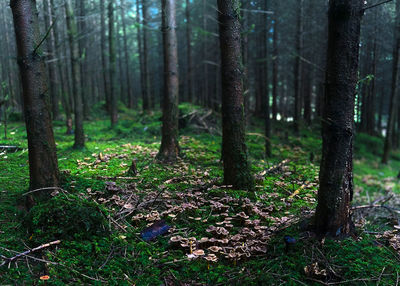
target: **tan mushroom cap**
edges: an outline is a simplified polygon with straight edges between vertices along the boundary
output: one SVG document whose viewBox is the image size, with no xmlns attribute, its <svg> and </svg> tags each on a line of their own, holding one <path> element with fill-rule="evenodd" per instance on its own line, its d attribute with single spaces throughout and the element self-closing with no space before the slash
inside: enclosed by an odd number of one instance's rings
<svg viewBox="0 0 400 286">
<path fill-rule="evenodd" d="M 209 251 L 214 252 L 218 252 L 222 250 L 222 247 L 216 246 L 212 246 L 208 248 Z"/>
<path fill-rule="evenodd" d="M 212 262 L 216 262 L 218 261 L 218 257 L 214 254 L 208 254 L 205 258 L 206 260 Z"/>
<path fill-rule="evenodd" d="M 196 249 L 198 250 L 193 251 L 193 254 L 197 256 L 204 256 L 205 254 L 204 250 L 200 249 Z"/>
</svg>

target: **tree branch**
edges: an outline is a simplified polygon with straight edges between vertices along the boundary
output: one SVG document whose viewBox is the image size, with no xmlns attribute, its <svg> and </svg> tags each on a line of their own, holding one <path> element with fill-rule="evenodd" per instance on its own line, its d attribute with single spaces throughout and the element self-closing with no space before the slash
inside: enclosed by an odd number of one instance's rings
<svg viewBox="0 0 400 286">
<path fill-rule="evenodd" d="M 385 4 L 389 2 L 391 2 L 394 0 L 386 0 L 381 2 L 380 2 L 376 4 L 371 5 L 364 8 L 363 7 L 363 11 L 367 10 L 368 9 L 374 8 L 381 5 Z"/>
</svg>

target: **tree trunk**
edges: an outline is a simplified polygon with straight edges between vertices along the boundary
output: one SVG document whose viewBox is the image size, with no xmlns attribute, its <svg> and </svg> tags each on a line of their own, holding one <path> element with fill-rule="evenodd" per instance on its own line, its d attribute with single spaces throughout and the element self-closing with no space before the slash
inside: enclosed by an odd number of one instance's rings
<svg viewBox="0 0 400 286">
<path fill-rule="evenodd" d="M 297 19 L 296 45 L 296 49 L 294 73 L 294 100 L 295 98 L 294 107 L 294 130 L 297 135 L 300 130 L 300 126 L 301 104 L 301 95 L 300 91 L 301 87 L 301 56 L 303 45 L 303 4 L 304 0 L 300 0 L 299 3 Z"/>
<path fill-rule="evenodd" d="M 78 42 L 78 37 L 76 21 L 74 15 L 70 2 L 72 0 L 66 0 L 65 5 L 65 9 L 68 32 L 71 57 L 72 78 L 72 82 L 74 98 L 75 129 L 74 133 L 75 137 L 74 148 L 83 148 L 85 144 L 85 139 L 83 125 L 83 109 L 82 94 L 80 82 L 80 67 L 79 60 L 80 58 Z"/>
<path fill-rule="evenodd" d="M 179 155 L 178 132 L 178 122 L 179 112 L 178 108 L 179 96 L 178 58 L 178 52 L 176 32 L 176 15 L 175 0 L 162 0 L 162 22 L 163 42 L 164 64 L 164 84 L 163 115 L 162 138 L 160 150 L 158 156 L 159 159 L 164 161 L 171 162 L 175 161 Z"/>
<path fill-rule="evenodd" d="M 193 103 L 194 94 L 195 94 L 193 78 L 193 70 L 192 55 L 191 38 L 192 30 L 190 12 L 190 1 L 186 0 L 186 37 L 187 43 L 186 41 L 187 47 L 187 68 L 188 100 L 189 102 Z"/>
<path fill-rule="evenodd" d="M 278 24 L 279 16 L 275 15 L 274 17 L 273 34 L 273 54 L 272 67 L 273 71 L 272 88 L 273 88 L 272 93 L 273 98 L 272 103 L 272 117 L 274 121 L 277 121 L 278 108 L 277 104 L 278 94 L 278 73 L 279 57 L 278 52 L 279 54 L 278 47 Z M 276 2 L 279 3 L 279 1 Z M 278 9 L 277 6 L 276 9 Z"/>
<path fill-rule="evenodd" d="M 132 77 L 131 73 L 129 57 L 128 48 L 128 40 L 126 28 L 126 24 L 124 0 L 121 0 L 121 12 L 123 36 L 123 46 L 125 62 L 125 66 L 127 78 L 127 84 L 128 100 L 128 104 L 129 108 L 131 108 L 136 107 L 137 103 L 133 94 L 132 83 Z"/>
<path fill-rule="evenodd" d="M 37 44 L 41 41 L 37 15 L 36 1 L 32 0 L 11 0 L 10 5 L 12 10 L 18 51 L 18 60 L 23 88 L 24 110 L 28 142 L 30 179 L 30 189 L 36 189 L 50 187 L 57 187 L 59 183 L 59 174 L 56 150 L 49 107 L 49 97 L 47 93 L 44 62 Z M 48 197 L 44 192 L 35 192 L 29 203 L 29 207 L 33 206 L 34 202 Z"/>
<path fill-rule="evenodd" d="M 83 106 L 83 110 L 84 118 L 88 120 L 90 113 L 89 90 L 88 78 L 87 59 L 88 55 L 87 50 L 87 35 L 85 35 L 86 31 L 86 13 L 85 0 L 80 0 L 77 4 L 77 8 L 79 12 L 79 19 L 80 19 L 78 27 L 79 42 L 80 66 L 81 78 L 80 80 L 82 96 Z M 78 6 L 79 3 L 79 7 Z"/>
<path fill-rule="evenodd" d="M 360 24 L 362 16 L 363 0 L 331 0 L 329 12 L 328 53 L 327 52 L 326 86 L 324 117 L 322 121 L 323 150 L 320 171 L 320 186 L 318 194 L 318 203 L 315 217 L 316 229 L 319 233 L 334 236 L 340 236 L 352 233 L 353 225 L 351 221 L 350 205 L 353 195 L 353 147 L 355 90 L 358 79 L 358 68 L 360 33 Z"/>
<path fill-rule="evenodd" d="M 59 117 L 59 90 L 57 87 L 58 83 L 57 78 L 55 58 L 55 51 L 53 21 L 53 17 L 50 0 L 43 0 L 43 6 L 45 18 L 45 23 L 46 31 L 49 31 L 49 37 L 47 41 L 47 49 L 48 57 L 47 59 L 48 63 L 47 63 L 49 74 L 50 95 L 51 101 L 53 119 L 58 121 Z"/>
<path fill-rule="evenodd" d="M 263 20 L 264 24 L 262 30 L 262 37 L 261 35 L 262 43 L 261 47 L 262 51 L 262 85 L 263 85 L 262 92 L 263 90 L 262 99 L 263 97 L 262 103 L 264 107 L 263 113 L 265 124 L 265 134 L 266 138 L 265 145 L 265 153 L 266 157 L 271 157 L 272 153 L 271 148 L 271 130 L 270 107 L 269 83 L 268 62 L 269 64 L 268 55 L 268 36 L 269 28 L 267 24 L 268 22 Z M 269 8 L 268 3 L 269 0 L 263 0 L 263 10 L 267 12 Z M 263 15 L 264 16 L 268 21 L 268 16 Z"/>
<path fill-rule="evenodd" d="M 108 8 L 109 28 L 109 56 L 110 62 L 109 67 L 110 89 L 110 98 L 111 106 L 110 110 L 111 120 L 111 126 L 114 127 L 118 121 L 117 104 L 118 98 L 117 94 L 116 77 L 115 75 L 116 71 L 116 54 L 115 49 L 114 26 L 114 0 L 109 0 Z"/>
<path fill-rule="evenodd" d="M 389 160 L 390 152 L 392 147 L 393 133 L 395 122 L 397 108 L 398 94 L 398 83 L 399 79 L 398 66 L 399 62 L 400 40 L 400 0 L 396 0 L 396 8 L 395 31 L 395 43 L 393 49 L 393 57 L 392 78 L 391 93 L 389 109 L 389 116 L 386 129 L 386 134 L 384 147 L 384 151 L 382 161 L 383 164 L 387 164 Z"/>
<path fill-rule="evenodd" d="M 111 113 L 111 108 L 110 110 L 111 104 L 110 95 L 108 83 L 107 67 L 106 46 L 106 34 L 105 13 L 105 0 L 100 0 L 101 24 L 101 41 L 100 39 L 101 44 L 100 49 L 101 47 L 101 53 L 102 71 L 104 88 L 104 92 L 106 104 L 106 108 L 109 113 Z"/>
<path fill-rule="evenodd" d="M 224 166 L 224 184 L 231 185 L 236 189 L 244 189 L 249 190 L 253 189 L 254 184 L 247 158 L 247 149 L 245 143 L 245 128 L 243 98 L 242 75 L 241 48 L 241 30 L 239 20 L 239 10 L 240 4 L 239 0 L 218 0 L 218 16 L 220 40 L 221 58 L 222 92 L 222 108 L 223 124 L 222 155 Z"/>
<path fill-rule="evenodd" d="M 148 0 L 142 0 L 142 4 L 143 26 L 143 51 L 142 49 L 143 57 L 143 82 L 142 89 L 143 107 L 143 111 L 149 111 L 150 107 L 150 97 L 151 99 L 150 90 L 150 76 L 149 71 L 148 48 L 148 25 L 147 27 L 148 19 L 148 10 L 147 5 L 146 5 Z"/>
</svg>

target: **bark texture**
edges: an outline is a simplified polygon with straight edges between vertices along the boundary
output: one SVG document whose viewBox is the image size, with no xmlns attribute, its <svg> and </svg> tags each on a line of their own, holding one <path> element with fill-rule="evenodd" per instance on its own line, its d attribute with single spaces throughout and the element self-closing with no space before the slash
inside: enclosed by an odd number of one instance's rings
<svg viewBox="0 0 400 286">
<path fill-rule="evenodd" d="M 83 148 L 85 144 L 85 139 L 83 125 L 83 109 L 82 92 L 80 82 L 81 77 L 80 74 L 80 62 L 79 64 L 80 57 L 78 41 L 77 25 L 71 5 L 70 0 L 66 0 L 65 5 L 66 19 L 67 25 L 69 42 L 71 54 L 72 81 L 72 86 L 74 97 L 75 130 L 74 135 L 75 135 L 74 148 Z"/>
<path fill-rule="evenodd" d="M 320 186 L 318 194 L 318 204 L 315 217 L 316 229 L 319 233 L 334 236 L 341 236 L 351 233 L 352 228 L 350 205 L 353 195 L 353 147 L 355 91 L 358 78 L 358 67 L 360 32 L 360 24 L 362 16 L 363 0 L 331 0 L 329 12 L 328 53 L 327 52 L 326 86 L 324 117 L 322 123 L 323 149 L 320 173 Z"/>
<path fill-rule="evenodd" d="M 390 153 L 392 146 L 393 135 L 395 123 L 396 114 L 398 102 L 398 92 L 399 72 L 398 72 L 400 44 L 400 0 L 396 0 L 396 13 L 395 36 L 395 43 L 393 49 L 393 57 L 392 78 L 391 93 L 389 109 L 389 116 L 387 125 L 383 156 L 382 161 L 383 164 L 387 164 L 389 160 Z"/>
<path fill-rule="evenodd" d="M 47 91 L 44 62 L 37 44 L 41 41 L 39 30 L 37 14 L 36 1 L 32 0 L 13 0 L 9 3 L 12 9 L 18 52 L 18 60 L 23 88 L 24 110 L 28 142 L 29 156 L 30 184 L 30 189 L 35 189 L 49 187 L 56 187 L 59 183 L 59 175 L 57 157 L 49 107 L 49 98 Z M 43 199 L 47 197 L 44 192 L 34 192 L 35 199 L 31 203 L 38 199 Z"/>
<path fill-rule="evenodd" d="M 116 53 L 115 49 L 114 24 L 114 0 L 110 0 L 108 4 L 109 31 L 108 40 L 109 38 L 109 56 L 110 62 L 109 66 L 110 90 L 110 99 L 111 107 L 110 105 L 111 126 L 114 127 L 117 123 L 118 119 L 117 104 L 118 98 L 117 94 L 116 77 Z"/>
<path fill-rule="evenodd" d="M 176 31 L 176 17 L 175 0 L 162 0 L 162 23 L 164 62 L 164 86 L 163 115 L 162 140 L 158 158 L 164 161 L 175 161 L 179 154 L 178 133 L 178 124 L 179 112 L 178 108 L 179 96 L 178 58 L 178 53 Z"/>
<path fill-rule="evenodd" d="M 239 19 L 240 8 L 240 4 L 239 0 L 218 0 L 218 14 L 220 41 L 221 56 L 222 100 L 223 134 L 222 151 L 222 155 L 224 166 L 224 184 L 231 185 L 236 189 L 244 189 L 249 190 L 253 189 L 254 182 L 250 172 L 249 164 L 247 160 L 247 149 L 245 143 L 245 126 L 242 79 L 241 44 L 241 31 Z"/>
</svg>

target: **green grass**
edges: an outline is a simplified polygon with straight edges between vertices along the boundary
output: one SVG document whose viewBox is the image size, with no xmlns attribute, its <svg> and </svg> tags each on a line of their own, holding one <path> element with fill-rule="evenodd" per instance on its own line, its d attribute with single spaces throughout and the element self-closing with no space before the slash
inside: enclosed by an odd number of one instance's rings
<svg viewBox="0 0 400 286">
<path fill-rule="evenodd" d="M 95 107 L 99 116 L 84 124 L 87 137 L 86 149 L 73 150 L 73 136 L 65 134 L 66 129 L 63 122 L 55 122 L 54 126 L 58 157 L 63 179 L 63 191 L 36 207 L 28 215 L 22 211 L 23 195 L 27 190 L 29 182 L 27 145 L 24 124 L 16 122 L 10 124 L 9 140 L 0 140 L 0 144 L 18 145 L 25 151 L 0 155 L 0 254 L 8 257 L 14 255 L 9 250 L 19 252 L 56 239 L 62 239 L 61 245 L 36 253 L 35 257 L 51 261 L 49 265 L 30 259 L 22 259 L 0 268 L 0 284 L 41 284 L 39 277 L 44 274 L 50 274 L 50 285 L 78 284 L 145 285 L 178 284 L 227 285 L 321 285 L 316 280 L 331 282 L 346 281 L 346 285 L 375 285 L 379 279 L 381 285 L 395 285 L 400 266 L 399 256 L 384 239 L 358 229 L 359 237 L 338 241 L 317 241 L 301 229 L 303 219 L 309 216 L 315 208 L 321 145 L 319 126 L 301 130 L 300 137 L 292 136 L 289 126 L 278 124 L 272 142 L 274 156 L 270 160 L 264 157 L 263 125 L 255 119 L 248 128 L 247 142 L 252 169 L 256 177 L 257 188 L 254 194 L 217 187 L 222 183 L 221 137 L 188 128 L 181 130 L 180 142 L 183 158 L 174 165 L 163 165 L 154 159 L 160 144 L 160 112 L 144 115 L 121 108 L 122 113 L 118 125 L 112 130 L 100 106 Z M 267 251 L 238 260 L 226 259 L 222 255 L 217 263 L 208 263 L 203 259 L 187 260 L 188 248 L 173 247 L 169 242 L 170 235 L 201 238 L 210 236 L 206 228 L 221 221 L 221 217 L 209 202 L 227 198 L 227 216 L 233 217 L 242 211 L 247 212 L 252 220 L 260 219 L 262 225 L 276 228 L 268 238 Z M 400 190 L 394 179 L 400 169 L 399 153 L 395 154 L 388 166 L 379 164 L 383 139 L 357 134 L 354 165 L 356 190 L 354 204 L 364 204 L 377 198 L 388 195 L 388 189 L 397 194 Z M 135 219 L 136 214 L 150 215 L 152 211 L 164 212 L 164 220 L 175 229 L 173 233 L 149 243 L 142 241 L 139 234 L 150 223 L 144 219 Z M 379 232 L 392 228 L 389 217 L 374 214 L 371 218 L 365 215 L 364 229 Z M 140 203 L 151 202 L 116 223 L 112 221 L 121 218 L 120 212 L 129 200 Z M 198 208 L 175 212 L 176 217 L 168 215 L 165 201 L 170 201 L 173 206 L 181 206 L 186 203 L 199 203 Z M 299 241 L 286 252 L 283 241 L 283 235 L 292 235 Z M 317 262 L 320 274 L 306 275 L 304 268 Z M 290 161 L 275 173 L 266 173 L 267 169 L 286 159 Z M 268 213 L 264 215 L 246 210 L 245 204 L 256 205 Z M 132 178 L 126 173 L 134 159 L 139 174 Z M 234 220 L 231 235 L 241 232 L 241 224 Z M 189 113 L 196 107 L 183 105 L 180 112 Z M 110 185 L 109 181 L 116 181 L 116 186 Z M 247 204 L 246 197 L 252 198 Z"/>
</svg>

